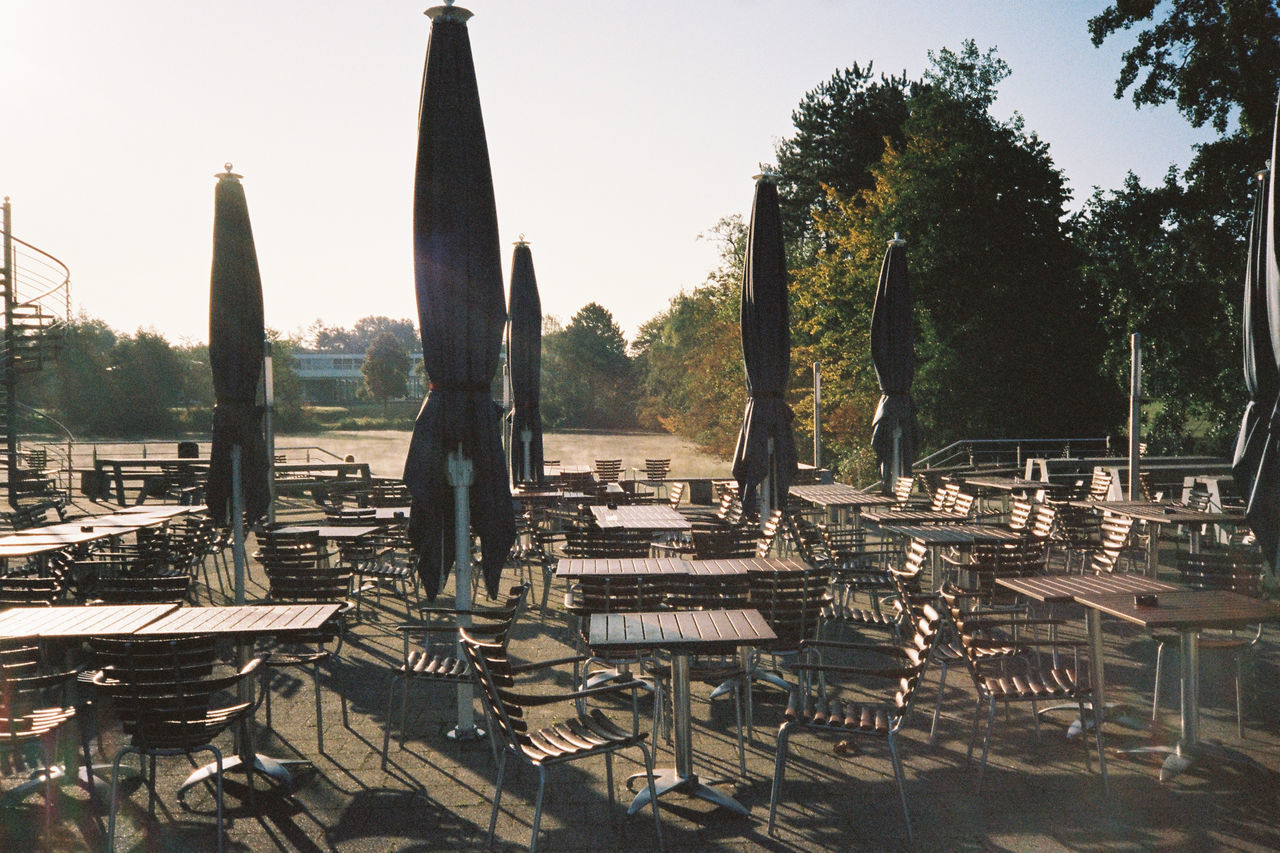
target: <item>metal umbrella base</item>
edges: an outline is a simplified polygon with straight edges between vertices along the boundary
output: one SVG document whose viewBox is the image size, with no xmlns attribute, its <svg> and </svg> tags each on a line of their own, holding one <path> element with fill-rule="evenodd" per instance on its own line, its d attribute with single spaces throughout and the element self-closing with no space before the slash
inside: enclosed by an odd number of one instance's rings
<svg viewBox="0 0 1280 853">
<path fill-rule="evenodd" d="M 311 766 L 312 762 L 307 759 L 279 759 L 255 753 L 247 764 L 245 758 L 239 755 L 231 756 L 223 761 L 223 775 L 233 772 L 245 773 L 252 772 L 263 777 L 287 793 L 291 793 L 293 789 L 293 779 L 289 767 L 299 765 Z M 217 772 L 216 764 L 211 763 L 198 768 L 179 786 L 178 795 L 180 796 L 191 787 L 213 779 Z"/>
</svg>

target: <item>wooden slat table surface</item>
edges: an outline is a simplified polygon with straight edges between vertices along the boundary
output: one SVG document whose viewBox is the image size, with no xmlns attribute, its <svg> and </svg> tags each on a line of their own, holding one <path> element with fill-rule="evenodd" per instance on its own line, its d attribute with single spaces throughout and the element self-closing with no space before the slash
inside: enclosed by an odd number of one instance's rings
<svg viewBox="0 0 1280 853">
<path fill-rule="evenodd" d="M 1113 574 L 1101 575 L 1074 575 L 1058 574 L 1026 577 L 996 577 L 996 583 L 1015 592 L 1038 601 L 1048 603 L 1062 603 L 1074 601 L 1078 593 L 1095 595 L 1118 594 L 1129 595 L 1175 591 L 1184 589 L 1175 584 L 1139 575 Z"/>
<path fill-rule="evenodd" d="M 183 607 L 172 612 L 136 631 L 137 635 L 212 634 L 273 634 L 316 629 L 323 625 L 340 607 L 339 602 L 313 604 Z"/>
<path fill-rule="evenodd" d="M 884 506 L 893 505 L 896 501 L 892 495 L 864 492 L 848 484 L 834 483 L 830 484 L 791 486 L 789 494 L 812 504 L 829 508 L 846 507 Z"/>
<path fill-rule="evenodd" d="M 1046 490 L 1051 492 L 1064 490 L 1070 487 L 1066 484 L 1035 480 L 1031 480 L 1019 477 L 985 476 L 967 476 L 963 478 L 964 486 L 973 486 L 983 489 L 1009 492 Z"/>
<path fill-rule="evenodd" d="M 557 563 L 556 576 L 570 578 L 589 576 L 612 576 L 625 577 L 663 575 L 682 575 L 688 573 L 688 561 L 677 558 L 562 558 Z"/>
<path fill-rule="evenodd" d="M 590 507 L 596 525 L 601 528 L 618 528 L 663 531 L 692 529 L 692 523 L 683 515 L 668 505 L 654 504 L 642 505 L 624 505 L 613 507 L 594 505 Z"/>
<path fill-rule="evenodd" d="M 1280 604 L 1223 590 L 1174 590 L 1157 592 L 1157 606 L 1138 607 L 1132 594 L 1077 592 L 1074 597 L 1077 602 L 1117 618 L 1151 629 L 1161 628 L 1182 630 L 1189 629 L 1237 628 L 1268 621 L 1280 620 Z"/>
<path fill-rule="evenodd" d="M 909 538 L 930 545 L 971 545 L 977 543 L 987 543 L 994 544 L 1019 541 L 1023 536 L 1019 533 L 991 525 L 967 524 L 911 525 L 882 524 L 878 526 L 882 533 Z"/>
<path fill-rule="evenodd" d="M 673 611 L 632 613 L 592 614 L 589 627 L 590 644 L 592 648 L 606 649 L 613 646 L 632 648 L 664 648 L 670 651 L 696 652 L 700 649 L 759 644 L 776 639 L 776 634 L 757 610 L 751 609 L 727 610 Z"/>
<path fill-rule="evenodd" d="M 862 512 L 863 520 L 875 524 L 908 524 L 963 523 L 969 520 L 969 516 L 956 513 L 937 510 L 874 510 Z"/>
<path fill-rule="evenodd" d="M 357 539 L 371 534 L 380 530 L 379 526 L 375 525 L 292 525 L 277 529 L 277 533 L 288 534 L 309 534 L 313 533 L 324 539 Z"/>
<path fill-rule="evenodd" d="M 123 635 L 132 634 L 180 606 L 172 603 L 134 604 L 91 606 L 84 605 L 35 608 L 12 608 L 0 613 L 0 637 L 81 637 Z"/>
</svg>

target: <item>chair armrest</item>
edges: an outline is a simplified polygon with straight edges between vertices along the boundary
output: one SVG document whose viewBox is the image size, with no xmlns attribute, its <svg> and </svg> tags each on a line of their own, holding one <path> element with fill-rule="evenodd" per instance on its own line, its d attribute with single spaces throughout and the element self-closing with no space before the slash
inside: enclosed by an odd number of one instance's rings
<svg viewBox="0 0 1280 853">
<path fill-rule="evenodd" d="M 901 647 L 889 644 L 864 643 L 827 640 L 806 639 L 801 641 L 800 647 L 802 650 L 808 648 L 826 648 L 865 651 L 896 656 L 905 656 L 905 650 Z"/>
<path fill-rule="evenodd" d="M 529 672 L 564 664 L 578 662 L 584 662 L 592 658 L 586 655 L 577 655 L 545 660 L 523 664 L 513 665 L 510 669 L 512 673 L 516 673 Z"/>
<path fill-rule="evenodd" d="M 833 673 L 896 679 L 907 677 L 917 672 L 917 668 L 874 668 L 827 664 L 816 664 L 794 663 L 787 668 L 796 671 L 806 671 L 824 674 Z"/>
</svg>

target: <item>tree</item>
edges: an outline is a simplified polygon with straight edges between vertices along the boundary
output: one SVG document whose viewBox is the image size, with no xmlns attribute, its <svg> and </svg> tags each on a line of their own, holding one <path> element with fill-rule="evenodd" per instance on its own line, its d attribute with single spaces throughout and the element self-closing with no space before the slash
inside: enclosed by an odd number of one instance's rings
<svg viewBox="0 0 1280 853">
<path fill-rule="evenodd" d="M 824 430 L 837 450 L 831 457 L 852 473 L 864 457 L 877 392 L 866 339 L 875 284 L 886 241 L 899 232 L 907 241 L 917 325 L 917 372 L 913 389 L 928 446 L 937 448 L 959 438 L 1090 434 L 1114 422 L 1123 412 L 1097 374 L 1097 335 L 1083 309 L 1084 296 L 1075 274 L 1076 258 L 1062 224 L 1068 192 L 1042 141 L 1024 130 L 1020 121 L 998 122 L 989 113 L 996 86 L 1009 70 L 991 50 L 983 54 L 968 41 L 959 52 L 930 53 L 932 67 L 910 98 L 899 144 L 890 144 L 872 170 L 875 186 L 847 199 L 832 190 L 830 210 L 817 216 L 818 228 L 831 239 L 812 265 L 797 270 L 793 317 L 800 362 L 821 361 L 824 375 Z"/>
<path fill-rule="evenodd" d="M 846 199 L 874 185 L 870 168 L 880 160 L 887 143 L 901 143 L 901 127 L 907 116 L 908 82 L 905 77 L 882 76 L 874 80 L 871 62 L 863 68 L 856 64 L 836 72 L 831 78 L 807 93 L 790 116 L 797 132 L 777 145 L 775 154 L 782 177 L 779 188 L 784 225 L 789 244 L 798 250 L 802 241 L 815 236 L 813 214 L 828 208 L 828 188 Z"/>
<path fill-rule="evenodd" d="M 406 396 L 409 367 L 409 357 L 404 346 L 393 332 L 385 329 L 374 338 L 368 349 L 361 369 L 366 386 L 371 396 L 382 401 L 384 417 L 387 413 L 387 402 L 391 397 L 400 398 Z"/>
<path fill-rule="evenodd" d="M 608 310 L 593 302 L 580 309 L 563 330 L 543 334 L 542 387 L 541 409 L 546 427 L 569 427 L 591 429 L 622 429 L 635 427 L 635 388 L 624 336 Z"/>
<path fill-rule="evenodd" d="M 408 319 L 394 319 L 383 316 L 367 316 L 356 321 L 352 328 L 326 326 L 317 320 L 308 331 L 316 350 L 356 354 L 365 353 L 376 338 L 384 332 L 392 334 L 408 353 L 421 349 L 421 341 L 413 322 Z"/>
</svg>

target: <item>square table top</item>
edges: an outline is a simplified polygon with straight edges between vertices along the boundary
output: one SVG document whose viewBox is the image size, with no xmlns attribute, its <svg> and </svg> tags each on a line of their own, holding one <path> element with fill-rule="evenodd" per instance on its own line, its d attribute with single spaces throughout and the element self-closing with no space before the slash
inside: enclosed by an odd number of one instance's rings
<svg viewBox="0 0 1280 853">
<path fill-rule="evenodd" d="M 1045 490 L 1050 492 L 1064 490 L 1070 487 L 1068 484 L 1037 480 L 1032 480 L 1019 477 L 989 475 L 987 476 L 964 476 L 963 481 L 966 486 L 974 486 L 979 488 L 1008 492 Z"/>
<path fill-rule="evenodd" d="M 331 603 L 188 607 L 179 608 L 134 632 L 139 635 L 211 634 L 269 634 L 318 629 L 341 607 L 338 602 Z"/>
<path fill-rule="evenodd" d="M 88 530 L 82 530 L 78 527 L 72 528 L 59 525 L 56 529 L 33 528 L 25 531 L 20 531 L 0 538 L 0 545 L 9 544 L 52 544 L 63 547 L 88 543 L 116 536 L 121 536 L 139 528 L 94 526 Z"/>
<path fill-rule="evenodd" d="M 760 571 L 755 558 L 726 558 L 722 559 L 712 559 L 690 560 L 688 564 L 688 574 L 693 577 L 703 578 L 726 577 L 745 577 L 753 570 Z"/>
<path fill-rule="evenodd" d="M 23 558 L 36 556 L 61 550 L 67 546 L 66 544 L 47 540 L 31 540 L 17 541 L 8 540 L 0 542 L 0 559 Z"/>
<path fill-rule="evenodd" d="M 590 509 L 599 528 L 620 528 L 650 530 L 686 530 L 692 528 L 692 523 L 685 516 L 666 504 L 639 504 L 637 505 L 621 505 L 611 508 L 607 506 L 593 505 Z"/>
<path fill-rule="evenodd" d="M 1267 621 L 1280 620 L 1280 604 L 1224 590 L 1176 590 L 1158 592 L 1156 606 L 1141 607 L 1137 605 L 1133 594 L 1112 594 L 1077 593 L 1074 599 L 1080 604 L 1149 629 L 1165 628 L 1184 631 L 1217 628 L 1238 628 Z"/>
<path fill-rule="evenodd" d="M 589 643 L 592 648 L 604 649 L 614 646 L 633 648 L 662 648 L 677 652 L 695 652 L 712 648 L 734 647 L 769 642 L 778 637 L 758 610 L 752 609 L 673 611 L 631 613 L 591 614 L 589 628 Z"/>
<path fill-rule="evenodd" d="M 947 511 L 921 509 L 909 510 L 874 510 L 861 513 L 863 520 L 878 525 L 886 523 L 909 524 L 926 524 L 963 523 L 970 520 L 969 516 Z"/>
<path fill-rule="evenodd" d="M 1083 500 L 1068 502 L 1072 506 L 1093 509 L 1100 512 L 1108 512 L 1155 524 L 1211 524 L 1216 523 L 1229 524 L 1245 522 L 1244 512 L 1203 511 L 1180 505 L 1149 501 L 1092 501 Z"/>
<path fill-rule="evenodd" d="M 570 578 L 589 576 L 612 576 L 623 577 L 688 574 L 688 561 L 677 558 L 632 558 L 598 557 L 596 558 L 562 558 L 557 562 L 556 576 Z"/>
<path fill-rule="evenodd" d="M 278 528 L 276 532 L 284 534 L 315 534 L 324 539 L 357 539 L 378 532 L 381 528 L 376 525 L 292 525 Z"/>
<path fill-rule="evenodd" d="M 1140 575 L 1114 574 L 1092 575 L 1052 574 L 1026 577 L 996 577 L 996 583 L 1017 593 L 1041 602 L 1062 603 L 1075 601 L 1077 594 L 1121 594 L 1131 596 L 1137 594 L 1156 593 L 1181 590 L 1179 585 Z"/>
<path fill-rule="evenodd" d="M 879 524 L 882 533 L 900 536 L 922 542 L 927 545 L 957 545 L 962 546 L 983 543 L 997 544 L 1007 542 L 1016 542 L 1022 540 L 1022 534 L 1017 532 L 991 525 L 971 524 L 960 524 L 910 525 L 906 524 Z"/>
<path fill-rule="evenodd" d="M 896 504 L 895 496 L 864 492 L 851 485 L 839 483 L 803 485 L 789 487 L 789 494 L 807 502 L 828 508 L 837 507 L 887 506 Z"/>
<path fill-rule="evenodd" d="M 36 637 L 49 638 L 130 635 L 180 606 L 172 603 L 130 604 L 91 606 L 85 605 L 21 608 L 11 608 L 0 613 L 0 637 Z"/>
</svg>

